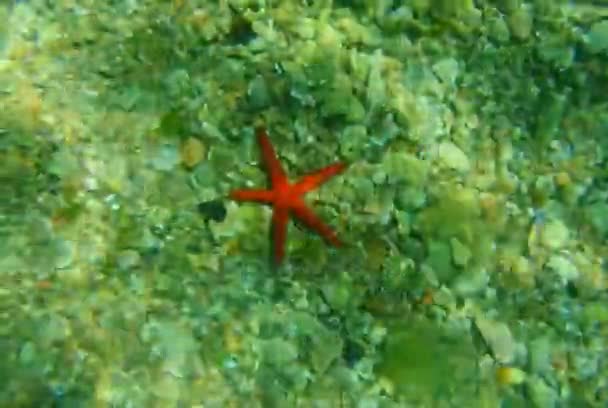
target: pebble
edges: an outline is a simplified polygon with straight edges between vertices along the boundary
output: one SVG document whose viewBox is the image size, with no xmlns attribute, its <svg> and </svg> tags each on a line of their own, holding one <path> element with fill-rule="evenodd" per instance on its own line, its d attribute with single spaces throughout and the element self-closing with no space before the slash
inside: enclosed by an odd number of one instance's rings
<svg viewBox="0 0 608 408">
<path fill-rule="evenodd" d="M 529 346 L 530 353 L 529 356 L 529 362 L 530 368 L 534 373 L 543 374 L 552 371 L 552 346 L 549 337 L 545 336 L 534 339 Z"/>
<path fill-rule="evenodd" d="M 508 364 L 512 363 L 516 355 L 517 347 L 509 328 L 506 324 L 481 317 L 479 317 L 474 321 L 482 336 L 490 348 L 496 360 L 503 364 Z"/>
<path fill-rule="evenodd" d="M 447 58 L 440 61 L 433 65 L 433 69 L 434 73 L 438 76 L 441 81 L 451 86 L 453 86 L 456 82 L 459 71 L 459 66 L 458 61 L 453 58 Z"/>
<path fill-rule="evenodd" d="M 175 404 L 179 398 L 180 394 L 180 380 L 171 375 L 165 374 L 159 378 L 152 388 L 152 392 L 153 392 L 155 396 L 165 403 L 172 406 L 174 402 Z"/>
<path fill-rule="evenodd" d="M 164 171 L 169 171 L 176 167 L 180 161 L 180 155 L 176 147 L 170 144 L 164 144 L 159 146 L 157 150 L 154 154 L 151 160 L 151 165 L 155 170 Z"/>
<path fill-rule="evenodd" d="M 56 242 L 55 247 L 55 253 L 54 264 L 55 268 L 60 269 L 64 269 L 70 266 L 73 262 L 75 258 L 76 253 L 75 244 L 71 241 L 62 239 Z"/>
<path fill-rule="evenodd" d="M 194 168 L 198 164 L 204 159 L 206 152 L 206 147 L 198 138 L 191 137 L 183 142 L 180 150 L 181 160 L 184 166 L 190 169 Z"/>
<path fill-rule="evenodd" d="M 594 353 L 590 351 L 584 351 L 580 350 L 576 353 L 573 353 L 570 359 L 571 368 L 578 378 L 587 379 L 596 377 L 602 365 L 601 361 L 602 359 L 598 353 Z"/>
<path fill-rule="evenodd" d="M 592 25 L 589 31 L 586 36 L 586 41 L 588 49 L 593 53 L 598 53 L 608 49 L 608 20 L 600 20 Z"/>
<path fill-rule="evenodd" d="M 535 283 L 535 270 L 532 266 L 530 262 L 526 257 L 522 256 L 517 256 L 513 261 L 511 267 L 511 271 L 516 277 L 519 283 L 525 287 L 532 288 Z"/>
<path fill-rule="evenodd" d="M 472 256 L 472 253 L 470 249 L 456 238 L 451 238 L 450 243 L 452 251 L 452 259 L 454 264 L 458 266 L 464 267 L 468 263 Z"/>
<path fill-rule="evenodd" d="M 496 369 L 496 378 L 498 382 L 503 385 L 516 385 L 520 384 L 524 382 L 526 378 L 526 373 L 522 370 L 516 367 L 501 366 Z"/>
<path fill-rule="evenodd" d="M 575 264 L 569 259 L 563 255 L 552 255 L 549 259 L 547 263 L 547 267 L 553 270 L 561 279 L 564 284 L 570 281 L 576 280 L 579 276 L 579 272 Z"/>
<path fill-rule="evenodd" d="M 542 232 L 540 242 L 542 246 L 548 249 L 556 250 L 565 247 L 569 239 L 570 234 L 567 226 L 560 220 L 556 219 L 547 222 L 542 228 Z"/>
<path fill-rule="evenodd" d="M 36 360 L 37 354 L 36 345 L 31 341 L 27 341 L 21 348 L 19 352 L 19 361 L 25 365 L 30 364 Z"/>
<path fill-rule="evenodd" d="M 450 141 L 443 141 L 437 147 L 437 160 L 445 167 L 464 173 L 468 172 L 471 167 L 470 161 L 464 152 L 460 148 Z"/>
<path fill-rule="evenodd" d="M 454 293 L 465 297 L 474 295 L 475 293 L 479 293 L 487 289 L 490 277 L 485 268 L 474 267 L 466 269 L 466 271 L 458 276 L 455 280 L 452 286 Z"/>
<path fill-rule="evenodd" d="M 251 105 L 254 109 L 262 109 L 267 107 L 271 105 L 272 101 L 270 89 L 267 82 L 263 76 L 258 75 L 251 81 L 248 87 L 247 92 L 248 97 Z"/>
<path fill-rule="evenodd" d="M 134 250 L 129 249 L 120 252 L 117 257 L 117 266 L 119 270 L 125 271 L 133 268 L 139 265 L 141 261 L 141 257 L 138 252 Z"/>
<path fill-rule="evenodd" d="M 531 13 L 529 8 L 521 7 L 513 12 L 508 19 L 509 27 L 513 36 L 520 40 L 524 40 L 528 38 L 531 34 L 533 30 L 534 21 Z"/>
<path fill-rule="evenodd" d="M 539 408 L 556 407 L 557 405 L 557 392 L 550 387 L 540 378 L 536 377 L 532 377 L 526 384 L 527 385 L 528 395 L 529 395 L 533 405 L 531 406 Z"/>
</svg>

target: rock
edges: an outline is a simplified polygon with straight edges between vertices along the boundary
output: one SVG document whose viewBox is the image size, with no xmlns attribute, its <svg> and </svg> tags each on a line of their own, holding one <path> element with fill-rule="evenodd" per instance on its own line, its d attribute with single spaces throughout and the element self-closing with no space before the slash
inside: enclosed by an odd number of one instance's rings
<svg viewBox="0 0 608 408">
<path fill-rule="evenodd" d="M 483 291 L 487 289 L 490 278 L 485 268 L 475 267 L 467 270 L 456 278 L 452 286 L 455 293 L 464 297 L 470 296 Z"/>
<path fill-rule="evenodd" d="M 510 33 L 509 28 L 507 24 L 503 18 L 497 17 L 490 20 L 489 25 L 489 34 L 492 39 L 496 41 L 501 43 L 505 43 L 509 41 L 511 36 Z"/>
<path fill-rule="evenodd" d="M 436 157 L 440 164 L 450 169 L 456 170 L 460 172 L 465 173 L 469 171 L 471 166 L 468 158 L 464 152 L 460 148 L 450 141 L 445 141 L 440 143 L 437 147 Z"/>
<path fill-rule="evenodd" d="M 530 370 L 534 373 L 539 374 L 543 374 L 552 370 L 552 346 L 549 338 L 547 336 L 534 339 L 530 344 L 529 347 L 530 352 L 529 359 Z"/>
<path fill-rule="evenodd" d="M 569 231 L 567 226 L 560 220 L 555 219 L 547 222 L 542 229 L 540 240 L 542 246 L 548 249 L 556 250 L 564 247 L 567 243 L 569 239 Z"/>
<path fill-rule="evenodd" d="M 36 349 L 36 345 L 31 341 L 27 341 L 21 348 L 19 352 L 19 362 L 25 365 L 31 364 L 36 361 L 37 355 L 38 353 Z"/>
<path fill-rule="evenodd" d="M 526 373 L 522 370 L 516 367 L 502 366 L 497 368 L 496 373 L 496 379 L 499 384 L 506 385 L 516 385 L 520 384 L 524 382 L 526 378 Z"/>
<path fill-rule="evenodd" d="M 118 269 L 122 271 L 126 271 L 136 267 L 140 264 L 141 260 L 140 254 L 136 251 L 131 249 L 127 249 L 118 253 L 116 261 Z"/>
<path fill-rule="evenodd" d="M 204 159 L 206 152 L 206 147 L 198 138 L 191 137 L 182 143 L 180 151 L 181 160 L 184 166 L 190 169 L 194 167 L 198 164 Z"/>
<path fill-rule="evenodd" d="M 361 125 L 356 124 L 352 125 L 346 126 L 340 134 L 338 139 L 339 143 L 340 153 L 346 158 L 352 160 L 360 157 L 368 140 L 368 136 L 366 127 Z"/>
<path fill-rule="evenodd" d="M 427 243 L 427 255 L 426 263 L 431 267 L 439 281 L 444 282 L 444 283 L 449 281 L 457 275 L 457 270 L 453 266 L 451 260 L 452 259 L 450 245 L 445 242 L 437 240 L 432 240 Z"/>
<path fill-rule="evenodd" d="M 472 254 L 471 250 L 467 246 L 462 243 L 456 238 L 450 238 L 450 244 L 452 252 L 452 259 L 454 264 L 458 266 L 463 267 L 468 263 L 471 258 Z"/>
<path fill-rule="evenodd" d="M 554 271 L 561 279 L 564 284 L 570 281 L 576 280 L 579 276 L 579 272 L 575 264 L 569 259 L 563 255 L 554 255 L 549 258 L 547 263 L 547 267 Z"/>
<path fill-rule="evenodd" d="M 490 348 L 496 360 L 503 364 L 509 364 L 513 362 L 517 350 L 517 346 L 511 333 L 509 327 L 505 324 L 481 317 L 475 318 L 475 324 L 487 344 Z"/>
<path fill-rule="evenodd" d="M 262 75 L 257 75 L 250 83 L 247 92 L 250 104 L 254 109 L 263 109 L 269 106 L 272 102 L 270 90 L 267 82 Z"/>
<path fill-rule="evenodd" d="M 405 182 L 413 186 L 423 186 L 428 177 L 429 169 L 428 163 L 407 152 L 398 151 L 396 152 L 389 152 L 384 155 L 382 162 L 382 166 L 388 175 L 390 180 L 396 182 Z"/>
<path fill-rule="evenodd" d="M 432 68 L 435 74 L 442 82 L 452 87 L 456 82 L 459 72 L 459 66 L 458 61 L 453 58 L 446 58 L 434 64 Z"/>
<path fill-rule="evenodd" d="M 531 13 L 528 8 L 521 7 L 509 16 L 508 20 L 509 26 L 514 37 L 520 40 L 524 40 L 528 38 L 532 32 L 533 26 L 533 18 Z"/>
<path fill-rule="evenodd" d="M 69 267 L 73 262 L 76 256 L 76 248 L 73 242 L 69 240 L 59 239 L 55 244 L 55 253 L 54 264 L 55 268 L 60 269 L 64 269 Z"/>
<path fill-rule="evenodd" d="M 268 364 L 275 367 L 279 367 L 284 365 L 293 363 L 298 356 L 298 350 L 296 346 L 289 342 L 279 338 L 274 338 L 272 339 L 260 341 L 260 352 L 264 363 Z"/>
<path fill-rule="evenodd" d="M 600 20 L 592 25 L 589 31 L 586 36 L 586 40 L 588 49 L 593 53 L 598 53 L 608 49 L 608 20 Z"/>
<path fill-rule="evenodd" d="M 519 284 L 525 287 L 530 288 L 534 287 L 535 281 L 535 268 L 532 267 L 530 261 L 526 257 L 522 256 L 517 256 L 513 261 L 510 268 L 511 271 L 516 278 Z"/>
<path fill-rule="evenodd" d="M 586 217 L 593 228 L 601 237 L 606 237 L 608 234 L 608 217 L 605 215 L 608 214 L 608 204 L 600 201 L 592 204 L 585 209 L 585 213 Z"/>
<path fill-rule="evenodd" d="M 529 396 L 531 400 L 534 407 L 542 408 L 557 407 L 557 392 L 547 385 L 542 379 L 537 377 L 533 377 L 526 383 Z"/>
<path fill-rule="evenodd" d="M 157 148 L 156 152 L 153 153 L 151 160 L 151 164 L 154 169 L 160 171 L 169 171 L 173 169 L 180 161 L 180 155 L 178 149 L 174 145 L 170 144 L 163 144 Z"/>
</svg>

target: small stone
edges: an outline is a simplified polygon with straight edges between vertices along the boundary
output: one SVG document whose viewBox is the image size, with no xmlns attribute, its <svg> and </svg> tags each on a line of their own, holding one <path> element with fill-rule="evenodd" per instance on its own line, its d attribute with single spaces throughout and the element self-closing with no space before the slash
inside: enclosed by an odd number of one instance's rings
<svg viewBox="0 0 608 408">
<path fill-rule="evenodd" d="M 454 293 L 461 296 L 466 297 L 474 295 L 475 293 L 479 293 L 487 289 L 490 277 L 485 268 L 475 267 L 467 270 L 456 278 L 454 284 L 452 285 Z"/>
<path fill-rule="evenodd" d="M 544 374 L 552 370 L 552 346 L 549 337 L 545 336 L 534 339 L 529 346 L 529 360 L 531 372 L 538 374 Z"/>
<path fill-rule="evenodd" d="M 471 166 L 468 158 L 464 152 L 460 148 L 450 141 L 440 142 L 437 148 L 437 160 L 445 167 L 464 173 L 468 172 Z"/>
<path fill-rule="evenodd" d="M 125 271 L 133 268 L 137 266 L 141 262 L 141 257 L 137 251 L 133 250 L 124 250 L 118 254 L 117 259 L 117 266 L 119 270 Z"/>
<path fill-rule="evenodd" d="M 298 351 L 295 345 L 280 338 L 275 338 L 261 341 L 260 350 L 264 363 L 268 364 L 275 367 L 279 367 L 284 365 L 293 363 L 298 358 Z"/>
<path fill-rule="evenodd" d="M 345 309 L 349 303 L 351 297 L 351 293 L 350 289 L 347 284 L 334 283 L 336 284 L 329 284 L 324 286 L 322 290 L 328 302 L 334 310 L 340 311 Z"/>
<path fill-rule="evenodd" d="M 260 75 L 253 79 L 249 85 L 247 92 L 250 104 L 254 109 L 262 109 L 270 105 L 272 101 L 268 84 L 264 77 Z"/>
<path fill-rule="evenodd" d="M 509 17 L 508 22 L 513 36 L 520 40 L 524 40 L 528 38 L 532 32 L 533 22 L 533 18 L 531 12 L 526 8 L 522 7 L 517 10 Z"/>
<path fill-rule="evenodd" d="M 471 258 L 472 254 L 471 250 L 457 239 L 455 238 L 451 238 L 450 243 L 452 251 L 452 259 L 455 265 L 462 267 L 466 266 L 466 265 Z"/>
<path fill-rule="evenodd" d="M 176 147 L 171 144 L 164 144 L 159 146 L 156 152 L 155 151 L 151 160 L 151 164 L 154 169 L 160 171 L 169 171 L 173 169 L 180 161 L 180 155 Z"/>
<path fill-rule="evenodd" d="M 560 220 L 551 220 L 553 221 L 548 221 L 544 227 L 541 227 L 542 229 L 540 240 L 542 246 L 548 249 L 556 250 L 564 247 L 568 243 L 569 237 L 569 231 L 567 226 Z"/>
<path fill-rule="evenodd" d="M 508 140 L 499 140 L 497 147 L 497 159 L 500 163 L 505 164 L 510 162 L 514 157 L 514 149 L 512 143 Z"/>
<path fill-rule="evenodd" d="M 514 360 L 517 349 L 517 346 L 511 333 L 509 328 L 506 324 L 487 319 L 483 317 L 480 317 L 475 320 L 475 323 L 485 341 L 491 349 L 496 360 L 504 364 L 509 364 Z"/>
<path fill-rule="evenodd" d="M 324 118 L 339 117 L 344 118 L 347 122 L 356 124 L 360 123 L 364 120 L 366 112 L 364 107 L 357 97 L 347 90 L 337 90 L 333 91 L 328 91 L 327 97 L 323 100 L 323 104 L 321 107 L 321 114 Z"/>
<path fill-rule="evenodd" d="M 73 242 L 68 240 L 60 240 L 56 242 L 55 249 L 55 259 L 54 263 L 56 269 L 64 269 L 70 266 L 73 262 L 76 255 L 76 250 L 75 246 Z"/>
<path fill-rule="evenodd" d="M 601 201 L 592 204 L 585 209 L 585 214 L 590 224 L 596 232 L 598 234 L 602 237 L 606 237 L 608 234 L 608 217 L 605 215 L 608 214 L 608 203 L 602 202 Z"/>
<path fill-rule="evenodd" d="M 180 387 L 179 380 L 171 375 L 165 375 L 160 377 L 159 381 L 155 383 L 152 389 L 153 394 L 162 401 L 168 404 L 173 405 L 179 399 L 180 393 Z"/>
<path fill-rule="evenodd" d="M 222 200 L 211 200 L 202 202 L 197 205 L 197 210 L 207 221 L 210 220 L 217 222 L 221 222 L 225 219 L 227 214 L 227 210 Z"/>
<path fill-rule="evenodd" d="M 40 339 L 47 344 L 51 344 L 55 342 L 64 340 L 70 336 L 72 332 L 70 326 L 69 321 L 65 318 L 61 316 L 57 315 L 58 316 L 49 317 L 40 327 Z"/>
<path fill-rule="evenodd" d="M 360 157 L 368 140 L 368 136 L 366 127 L 362 125 L 351 125 L 345 127 L 338 137 L 340 153 L 347 159 L 352 160 Z"/>
<path fill-rule="evenodd" d="M 451 260 L 451 249 L 448 243 L 436 240 L 432 240 L 427 243 L 427 254 L 428 254 L 426 262 L 432 269 L 439 280 L 443 282 L 450 281 L 457 274 L 457 270 L 453 266 Z"/>
<path fill-rule="evenodd" d="M 570 281 L 576 280 L 579 276 L 579 272 L 575 264 L 571 261 L 565 256 L 561 255 L 552 255 L 547 263 L 547 267 L 554 271 L 561 279 L 564 284 Z"/>
<path fill-rule="evenodd" d="M 323 373 L 332 365 L 332 363 L 342 355 L 343 345 L 343 341 L 337 336 L 329 332 L 318 331 L 318 337 L 314 337 L 311 344 L 312 348 L 310 352 L 310 362 L 312 366 L 316 371 L 316 372 Z"/>
<path fill-rule="evenodd" d="M 522 370 L 516 367 L 501 366 L 496 369 L 496 378 L 498 383 L 504 385 L 516 385 L 520 384 L 524 382 L 526 378 L 526 373 Z"/>
<path fill-rule="evenodd" d="M 382 163 L 383 168 L 387 173 L 391 181 L 399 182 L 403 181 L 409 184 L 409 185 L 420 186 L 424 185 L 429 171 L 428 163 L 407 152 L 398 151 L 400 152 L 387 152 L 383 158 Z"/>
<path fill-rule="evenodd" d="M 500 208 L 496 194 L 488 193 L 481 193 L 479 199 L 479 205 L 482 210 L 485 217 L 488 221 L 496 221 L 498 217 L 500 212 Z"/>
<path fill-rule="evenodd" d="M 378 169 L 378 170 L 374 172 L 371 176 L 371 181 L 375 184 L 379 185 L 385 182 L 387 178 L 387 173 L 382 169 Z"/>
<path fill-rule="evenodd" d="M 395 204 L 397 208 L 405 210 L 411 210 L 418 209 L 422 208 L 425 204 L 427 199 L 426 192 L 423 188 L 409 187 L 398 188 L 398 190 L 396 193 L 395 200 Z"/>
<path fill-rule="evenodd" d="M 608 20 L 602 20 L 593 24 L 590 29 L 586 36 L 587 46 L 592 53 L 598 53 L 608 49 Z"/>
<path fill-rule="evenodd" d="M 340 387 L 346 391 L 354 391 L 359 383 L 359 381 L 357 374 L 354 370 L 351 370 L 346 367 L 338 365 L 332 369 L 331 374 L 332 377 Z"/>
<path fill-rule="evenodd" d="M 572 182 L 571 178 L 567 172 L 561 172 L 555 175 L 555 182 L 557 186 L 561 187 L 565 187 L 571 184 Z"/>
<path fill-rule="evenodd" d="M 220 141 L 224 141 L 225 139 L 224 135 L 223 134 L 218 127 L 211 123 L 207 121 L 202 121 L 201 124 L 201 129 L 207 137 L 211 138 L 212 139 Z"/>
<path fill-rule="evenodd" d="M 602 357 L 590 351 L 585 352 L 581 351 L 571 356 L 570 360 L 570 366 L 571 372 L 575 372 L 578 378 L 597 378 L 600 370 L 603 364 L 601 361 Z M 603 349 L 604 345 L 598 345 L 598 347 Z"/>
<path fill-rule="evenodd" d="M 556 391 L 554 390 L 545 383 L 545 381 L 538 377 L 534 377 L 526 383 L 529 396 L 532 402 L 533 406 L 538 408 L 553 407 L 557 407 L 557 401 L 558 397 Z"/>
<path fill-rule="evenodd" d="M 378 49 L 373 56 L 367 84 L 367 90 L 366 94 L 368 105 L 373 108 L 379 108 L 385 103 L 386 97 L 386 88 L 387 88 L 383 72 L 383 64 L 384 58 L 380 49 Z"/>
<path fill-rule="evenodd" d="M 432 68 L 434 72 L 442 82 L 450 86 L 454 85 L 457 79 L 459 71 L 459 66 L 458 61 L 453 58 L 446 58 L 434 64 Z"/>
<path fill-rule="evenodd" d="M 206 152 L 206 147 L 198 138 L 190 137 L 183 143 L 180 150 L 181 160 L 184 165 L 185 166 L 190 169 L 194 167 L 198 164 L 204 159 Z"/>
<path fill-rule="evenodd" d="M 492 39 L 496 41 L 502 43 L 507 43 L 510 39 L 510 33 L 509 28 L 507 24 L 504 19 L 500 18 L 495 18 L 490 20 L 489 27 L 489 33 Z"/>
<path fill-rule="evenodd" d="M 531 265 L 529 260 L 523 256 L 517 256 L 513 261 L 511 267 L 511 271 L 521 285 L 525 287 L 532 288 L 535 283 L 535 277 L 534 270 Z"/>
<path fill-rule="evenodd" d="M 25 365 L 30 364 L 36 360 L 37 352 L 36 347 L 33 342 L 27 341 L 21 348 L 19 352 L 19 362 Z"/>
</svg>

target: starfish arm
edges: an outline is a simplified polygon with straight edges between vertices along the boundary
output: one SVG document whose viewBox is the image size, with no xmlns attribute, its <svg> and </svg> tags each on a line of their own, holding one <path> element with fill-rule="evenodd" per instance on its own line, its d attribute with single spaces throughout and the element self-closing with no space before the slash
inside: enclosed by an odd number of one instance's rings
<svg viewBox="0 0 608 408">
<path fill-rule="evenodd" d="M 278 159 L 275 151 L 264 128 L 261 127 L 256 129 L 256 134 L 261 151 L 264 164 L 268 172 L 270 179 L 272 187 L 283 185 L 287 183 L 287 177 Z"/>
<path fill-rule="evenodd" d="M 275 265 L 279 265 L 282 261 L 285 255 L 285 245 L 287 234 L 289 215 L 289 209 L 285 207 L 275 207 L 273 212 L 272 221 L 272 237 L 274 248 L 274 261 Z"/>
<path fill-rule="evenodd" d="M 295 217 L 303 223 L 304 225 L 320 234 L 326 241 L 337 247 L 341 246 L 341 242 L 337 237 L 334 231 L 328 226 L 307 207 L 304 201 L 300 200 L 292 205 L 291 209 Z"/>
<path fill-rule="evenodd" d="M 237 201 L 255 202 L 264 203 L 268 204 L 273 202 L 273 192 L 268 190 L 248 189 L 241 189 L 230 192 L 229 197 Z"/>
<path fill-rule="evenodd" d="M 314 189 L 328 180 L 332 177 L 342 172 L 347 166 L 343 163 L 335 163 L 314 172 L 308 174 L 299 179 L 293 186 L 294 190 L 299 194 L 304 194 Z"/>
</svg>

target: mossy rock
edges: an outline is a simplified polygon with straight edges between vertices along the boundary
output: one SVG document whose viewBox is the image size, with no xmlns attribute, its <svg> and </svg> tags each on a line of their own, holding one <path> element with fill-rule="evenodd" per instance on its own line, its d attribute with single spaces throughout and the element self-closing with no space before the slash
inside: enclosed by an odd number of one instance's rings
<svg viewBox="0 0 608 408">
<path fill-rule="evenodd" d="M 472 342 L 469 337 L 441 327 L 430 321 L 421 320 L 398 323 L 389 328 L 382 360 L 375 369 L 377 374 L 390 380 L 393 384 L 397 393 L 409 395 L 413 393 L 417 395 L 429 395 L 440 389 L 451 388 L 460 388 L 464 393 L 471 384 L 470 380 L 475 375 L 476 365 L 476 358 Z M 473 391 L 471 386 L 469 391 Z"/>
<path fill-rule="evenodd" d="M 455 237 L 467 245 L 472 242 L 478 226 L 478 222 L 480 213 L 479 200 L 475 192 L 468 189 L 454 189 L 437 197 L 435 203 L 422 211 L 416 222 L 416 227 L 422 232 L 425 237 L 434 237 L 440 239 L 447 239 Z"/>
</svg>

